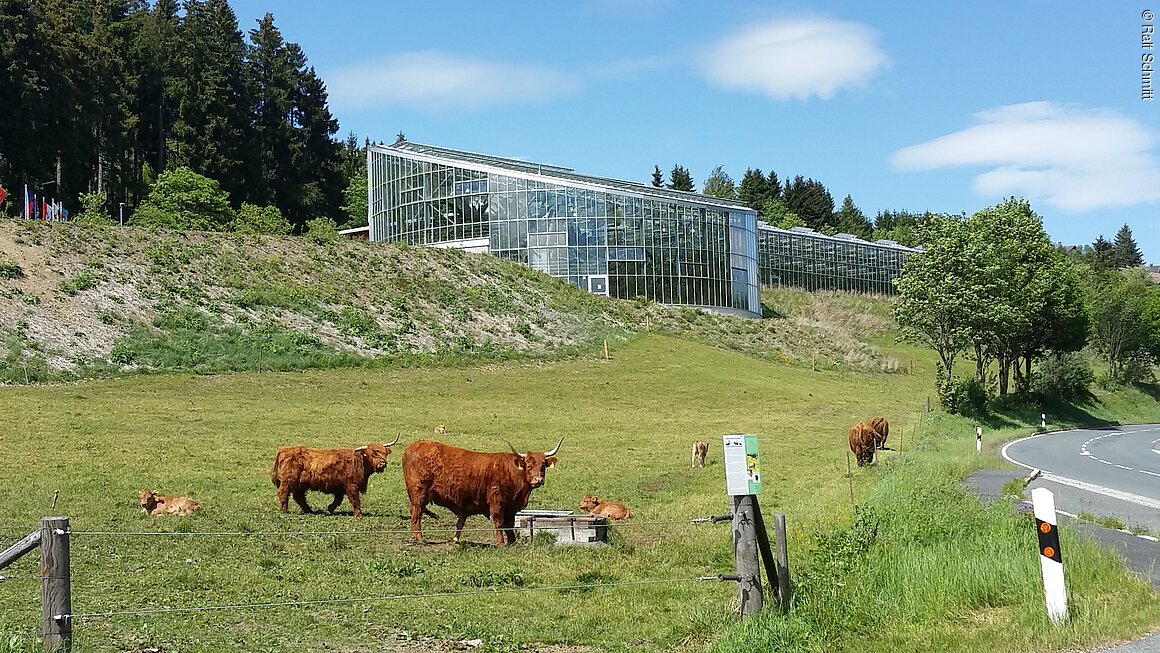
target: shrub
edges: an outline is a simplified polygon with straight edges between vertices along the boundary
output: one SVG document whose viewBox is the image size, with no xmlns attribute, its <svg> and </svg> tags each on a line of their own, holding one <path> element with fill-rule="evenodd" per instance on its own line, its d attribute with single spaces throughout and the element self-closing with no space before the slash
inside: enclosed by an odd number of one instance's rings
<svg viewBox="0 0 1160 653">
<path fill-rule="evenodd" d="M 81 212 L 75 217 L 74 221 L 81 224 L 98 225 L 110 225 L 114 224 L 113 220 L 109 217 L 105 211 L 105 206 L 107 199 L 105 193 L 83 193 L 78 197 L 82 207 Z"/>
<path fill-rule="evenodd" d="M 326 217 L 311 219 L 306 224 L 307 228 L 306 237 L 311 240 L 317 243 L 333 243 L 339 241 L 339 236 L 336 224 L 333 219 Z"/>
<path fill-rule="evenodd" d="M 12 279 L 24 276 L 22 268 L 17 262 L 8 260 L 2 260 L 0 263 L 0 278 L 7 279 Z"/>
<path fill-rule="evenodd" d="M 949 383 L 944 380 L 945 374 L 940 363 L 936 384 L 936 390 L 940 403 L 948 413 L 964 415 L 978 414 L 984 411 L 987 401 L 988 393 L 985 387 L 973 378 L 954 377 Z"/>
<path fill-rule="evenodd" d="M 238 233 L 254 234 L 285 235 L 289 234 L 292 228 L 291 223 L 283 216 L 278 208 L 274 206 L 259 207 L 248 203 L 243 203 L 231 225 L 231 230 Z"/>
<path fill-rule="evenodd" d="M 1043 396 L 1069 401 L 1080 399 L 1089 395 L 1089 387 L 1096 381 L 1091 366 L 1080 354 L 1072 352 L 1052 352 L 1040 363 L 1032 380 L 1031 387 L 1032 391 Z"/>
<path fill-rule="evenodd" d="M 200 175 L 185 167 L 163 172 L 157 179 L 146 199 L 133 215 L 132 222 L 137 225 L 186 230 L 222 231 L 233 222 L 235 215 L 229 204 L 227 192 L 221 190 L 217 181 Z"/>
</svg>

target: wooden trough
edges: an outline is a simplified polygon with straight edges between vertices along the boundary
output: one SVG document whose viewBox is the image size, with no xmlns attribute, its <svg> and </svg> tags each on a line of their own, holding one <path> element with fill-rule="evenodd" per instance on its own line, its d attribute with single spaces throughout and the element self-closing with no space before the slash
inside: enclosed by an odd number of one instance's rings
<svg viewBox="0 0 1160 653">
<path fill-rule="evenodd" d="M 515 515 L 515 527 L 520 534 L 532 538 L 539 532 L 549 532 L 554 535 L 556 544 L 586 544 L 607 542 L 608 520 L 605 516 L 586 514 L 575 514 L 569 510 L 522 510 Z"/>
</svg>

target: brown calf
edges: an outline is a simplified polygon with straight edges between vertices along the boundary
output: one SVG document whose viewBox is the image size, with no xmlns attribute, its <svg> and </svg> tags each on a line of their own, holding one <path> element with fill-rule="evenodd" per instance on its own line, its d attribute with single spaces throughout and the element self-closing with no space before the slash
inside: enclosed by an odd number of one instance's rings
<svg viewBox="0 0 1160 653">
<path fill-rule="evenodd" d="M 616 520 L 625 519 L 631 517 L 631 512 L 622 504 L 614 502 L 608 502 L 602 501 L 594 495 L 586 494 L 580 503 L 578 507 L 594 515 L 602 515 L 611 520 Z"/>
<path fill-rule="evenodd" d="M 288 498 L 292 495 L 304 514 L 315 512 L 306 501 L 306 492 L 310 490 L 330 494 L 334 497 L 327 509 L 332 514 L 346 496 L 352 506 L 355 517 L 362 516 L 360 495 L 366 492 L 369 478 L 373 474 L 383 471 L 391 451 L 389 447 L 399 442 L 398 436 L 393 442 L 385 444 L 370 444 L 354 449 L 314 449 L 299 445 L 282 447 L 278 450 L 271 472 L 271 479 L 277 491 L 281 513 L 288 512 Z"/>
<path fill-rule="evenodd" d="M 404 450 L 402 461 L 404 478 L 411 505 L 411 528 L 415 542 L 422 543 L 421 520 L 424 513 L 434 516 L 426 507 L 432 503 L 448 509 L 458 517 L 453 541 L 458 542 L 467 518 L 472 515 L 490 516 L 495 529 L 495 545 L 502 546 L 515 542 L 514 522 L 516 513 L 527 506 L 531 491 L 543 485 L 547 468 L 556 465 L 556 455 L 562 443 L 562 439 L 551 451 L 519 453 L 509 444 L 510 452 L 493 453 L 472 451 L 430 440 L 416 441 Z"/>
<path fill-rule="evenodd" d="M 198 501 L 182 496 L 159 496 L 156 490 L 141 490 L 139 494 L 140 504 L 144 512 L 153 515 L 175 514 L 181 516 L 188 516 L 200 506 Z"/>
<path fill-rule="evenodd" d="M 701 467 L 702 469 L 705 465 L 709 445 L 706 441 L 695 440 L 692 444 L 692 468 Z"/>
</svg>

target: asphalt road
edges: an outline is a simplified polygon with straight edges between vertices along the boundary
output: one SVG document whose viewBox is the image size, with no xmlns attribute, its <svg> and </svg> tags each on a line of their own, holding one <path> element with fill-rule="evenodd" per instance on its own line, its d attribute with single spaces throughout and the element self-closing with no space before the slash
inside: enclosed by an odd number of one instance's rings
<svg viewBox="0 0 1160 653">
<path fill-rule="evenodd" d="M 1129 425 L 1057 432 L 1038 435 L 1012 442 L 1003 447 L 1002 454 L 1009 461 L 1026 468 L 1043 470 L 1042 481 L 1056 493 L 1057 509 L 1075 514 L 1086 512 L 1098 517 L 1115 517 L 1129 527 L 1140 526 L 1154 533 L 1160 533 L 1160 425 Z"/>
</svg>

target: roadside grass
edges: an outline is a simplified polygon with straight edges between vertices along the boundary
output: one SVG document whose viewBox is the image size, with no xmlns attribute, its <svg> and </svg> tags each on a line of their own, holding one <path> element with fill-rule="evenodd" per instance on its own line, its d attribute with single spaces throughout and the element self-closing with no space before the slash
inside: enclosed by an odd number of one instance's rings
<svg viewBox="0 0 1160 653">
<path fill-rule="evenodd" d="M 0 480 L 0 526 L 31 525 L 49 511 L 54 490 L 61 490 L 57 512 L 68 515 L 76 531 L 342 531 L 338 536 L 160 537 L 73 535 L 74 608 L 86 612 L 451 592 L 687 578 L 732 571 L 729 526 L 671 523 L 726 511 L 719 434 L 733 432 L 762 433 L 767 491 L 761 501 L 765 510 L 786 512 L 792 532 L 828 529 L 849 517 L 845 471 L 846 431 L 853 416 L 874 412 L 903 416 L 922 384 L 917 376 L 887 385 L 893 375 L 858 375 L 771 364 L 686 341 L 653 334 L 614 348 L 609 362 L 591 355 L 558 362 L 509 362 L 466 368 L 369 369 L 133 377 L 68 385 L 2 388 L 7 473 Z M 676 582 L 569 592 L 550 590 L 478 596 L 439 596 L 393 601 L 185 614 L 83 618 L 77 624 L 78 650 L 129 650 L 151 646 L 188 651 L 307 650 L 300 642 L 325 641 L 340 648 L 398 636 L 391 628 L 446 641 L 482 638 L 487 650 L 534 643 L 589 645 L 604 650 L 699 649 L 736 621 L 729 608 L 736 588 L 726 583 Z M 574 508 L 586 491 L 629 505 L 635 518 L 614 528 L 614 546 L 599 551 L 522 545 L 504 550 L 446 544 L 453 519 L 424 520 L 431 546 L 410 546 L 406 531 L 408 510 L 395 448 L 386 472 L 372 480 L 363 504 L 368 516 L 356 523 L 345 504 L 336 517 L 280 515 L 267 472 L 277 445 L 353 446 L 403 435 L 403 444 L 425 437 L 441 422 L 449 432 L 439 439 L 482 450 L 548 448 L 565 435 L 559 465 L 532 498 L 531 508 Z M 39 615 L 35 584 L 0 586 L 0 632 L 34 632 Z M 139 513 L 135 491 L 146 488 L 195 497 L 205 508 L 185 521 L 154 519 Z M 689 470 L 689 442 L 700 437 L 712 443 L 707 469 Z M 486 519 L 469 520 L 469 541 L 484 545 L 493 539 Z M 11 573 L 28 573 L 35 561 L 21 560 Z M 874 472 L 855 470 L 859 490 Z M 3 530 L 4 542 L 24 533 Z"/>
</svg>

